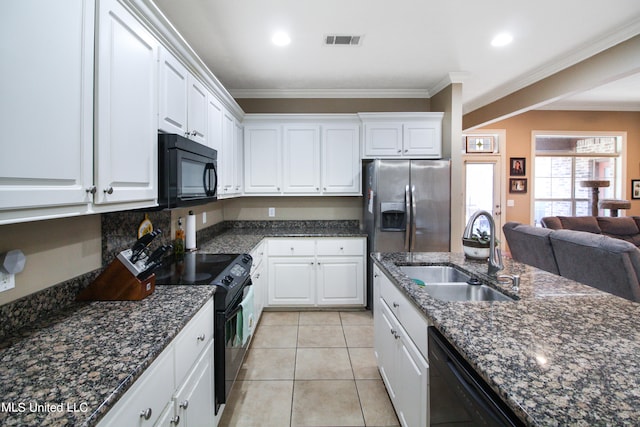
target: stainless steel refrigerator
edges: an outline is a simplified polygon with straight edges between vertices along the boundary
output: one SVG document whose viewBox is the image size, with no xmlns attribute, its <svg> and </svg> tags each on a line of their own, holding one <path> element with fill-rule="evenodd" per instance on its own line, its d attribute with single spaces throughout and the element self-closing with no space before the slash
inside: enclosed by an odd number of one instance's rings
<svg viewBox="0 0 640 427">
<path fill-rule="evenodd" d="M 368 234 L 369 252 L 446 252 L 450 250 L 450 193 L 451 171 L 450 160 L 383 160 L 377 159 L 364 166 L 365 186 L 364 209 L 364 227 Z M 372 308 L 372 261 L 368 261 L 368 306 Z"/>
</svg>

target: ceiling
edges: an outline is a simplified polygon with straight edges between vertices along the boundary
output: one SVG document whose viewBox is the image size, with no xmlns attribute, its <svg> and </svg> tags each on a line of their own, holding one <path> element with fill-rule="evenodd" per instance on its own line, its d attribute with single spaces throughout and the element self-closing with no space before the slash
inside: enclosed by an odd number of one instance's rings
<svg viewBox="0 0 640 427">
<path fill-rule="evenodd" d="M 276 97 L 430 97 L 451 82 L 463 82 L 463 112 L 469 112 L 615 45 L 640 33 L 640 0 L 540 0 L 516 3 L 511 0 L 394 0 L 153 0 L 159 8 L 232 95 L 237 98 Z M 558 102 L 556 108 L 591 108 L 595 106 L 640 111 L 640 69 L 638 74 Z M 324 46 L 324 37 L 332 34 L 361 36 L 360 46 Z M 513 42 L 501 48 L 492 47 L 490 41 L 497 33 L 506 31 L 513 35 Z M 286 47 L 277 47 L 269 40 L 277 30 L 288 31 L 292 42 Z"/>
</svg>

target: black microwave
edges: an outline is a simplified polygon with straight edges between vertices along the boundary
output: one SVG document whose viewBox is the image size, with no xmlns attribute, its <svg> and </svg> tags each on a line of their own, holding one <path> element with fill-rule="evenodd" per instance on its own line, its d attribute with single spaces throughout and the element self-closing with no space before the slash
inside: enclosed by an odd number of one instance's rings
<svg viewBox="0 0 640 427">
<path fill-rule="evenodd" d="M 217 200 L 217 154 L 216 150 L 176 134 L 158 134 L 158 202 L 160 208 L 171 208 L 198 205 Z"/>
</svg>

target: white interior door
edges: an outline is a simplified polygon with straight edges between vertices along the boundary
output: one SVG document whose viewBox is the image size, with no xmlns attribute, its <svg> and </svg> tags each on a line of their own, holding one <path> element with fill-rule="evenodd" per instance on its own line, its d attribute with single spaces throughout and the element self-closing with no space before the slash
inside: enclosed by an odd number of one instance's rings
<svg viewBox="0 0 640 427">
<path fill-rule="evenodd" d="M 465 224 L 473 213 L 479 210 L 484 210 L 490 213 L 494 218 L 496 230 L 500 230 L 497 235 L 498 239 L 502 239 L 502 218 L 501 161 L 500 156 L 483 156 L 479 157 L 477 156 L 466 156 L 464 163 L 465 187 L 465 193 L 464 197 L 465 203 Z M 479 228 L 488 232 L 488 224 L 479 218 L 474 229 Z"/>
</svg>

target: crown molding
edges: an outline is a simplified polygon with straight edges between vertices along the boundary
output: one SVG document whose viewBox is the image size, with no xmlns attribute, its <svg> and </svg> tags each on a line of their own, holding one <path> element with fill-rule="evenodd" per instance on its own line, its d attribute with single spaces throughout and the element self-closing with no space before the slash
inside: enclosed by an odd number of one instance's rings
<svg viewBox="0 0 640 427">
<path fill-rule="evenodd" d="M 429 93 L 433 96 L 450 85 L 458 83 L 463 83 L 469 76 L 469 72 L 451 72 L 434 86 L 429 89 Z"/>
<path fill-rule="evenodd" d="M 616 30 L 593 39 L 583 44 L 572 51 L 557 57 L 534 69 L 530 72 L 499 86 L 485 94 L 468 101 L 463 105 L 463 113 L 466 114 L 513 93 L 521 89 L 546 78 L 560 71 L 585 60 L 614 46 L 640 34 L 640 20 L 634 18 L 625 25 L 620 26 Z"/>
<path fill-rule="evenodd" d="M 430 98 L 430 93 L 425 89 L 232 89 L 228 91 L 235 99 L 245 98 Z"/>
</svg>

